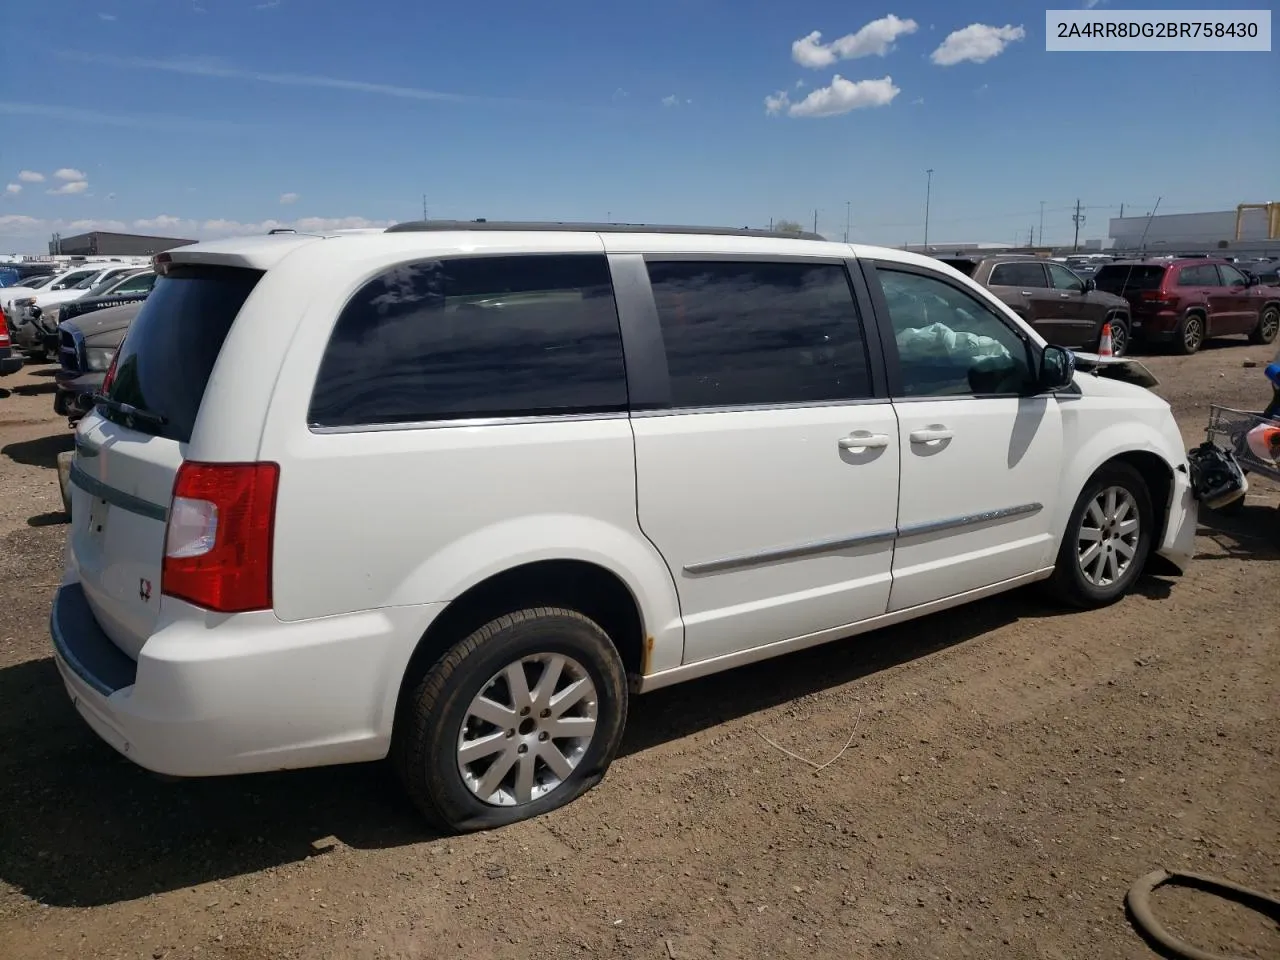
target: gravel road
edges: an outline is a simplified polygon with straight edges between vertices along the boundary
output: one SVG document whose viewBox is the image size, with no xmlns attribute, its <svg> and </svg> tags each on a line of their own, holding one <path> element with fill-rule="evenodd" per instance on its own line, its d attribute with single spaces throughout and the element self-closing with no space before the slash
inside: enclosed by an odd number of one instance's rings
<svg viewBox="0 0 1280 960">
<path fill-rule="evenodd" d="M 136 768 L 96 739 L 71 708 L 51 660 L 46 623 L 65 535 L 53 463 L 72 435 L 52 410 L 52 368 L 37 366 L 0 382 L 0 947 L 4 958 L 502 958 L 586 956 L 691 960 L 714 957 L 1152 958 L 1125 919 L 1122 896 L 1133 879 L 1159 867 L 1203 872 L 1280 892 L 1280 607 L 1280 491 L 1260 482 L 1239 517 L 1202 516 L 1197 563 L 1182 579 L 1145 578 L 1136 594 L 1108 611 L 1064 615 L 1028 591 L 642 697 L 634 704 L 622 755 L 601 787 L 564 811 L 496 833 L 440 839 L 423 828 L 382 764 L 206 781 L 165 781 Z M 1261 372 L 1242 361 L 1267 361 L 1274 350 L 1226 342 L 1191 358 L 1150 357 L 1189 443 L 1198 442 L 1210 400 L 1257 408 L 1266 394 Z M 1156 895 L 1156 909 L 1197 945 L 1247 956 L 1280 957 L 1280 929 L 1255 915 L 1177 891 Z M 819 764 L 839 757 L 819 771 L 773 747 L 765 738 Z"/>
</svg>

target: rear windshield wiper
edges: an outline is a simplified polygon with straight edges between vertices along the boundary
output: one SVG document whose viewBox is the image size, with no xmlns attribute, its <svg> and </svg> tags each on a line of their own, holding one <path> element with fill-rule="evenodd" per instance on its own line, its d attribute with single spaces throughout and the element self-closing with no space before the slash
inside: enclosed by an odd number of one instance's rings
<svg viewBox="0 0 1280 960">
<path fill-rule="evenodd" d="M 162 427 L 168 423 L 168 418 L 160 414 L 145 410 L 123 402 L 109 398 L 104 394 L 98 393 L 93 395 L 93 401 L 95 405 L 101 405 L 112 411 L 131 419 L 157 427 Z"/>
</svg>

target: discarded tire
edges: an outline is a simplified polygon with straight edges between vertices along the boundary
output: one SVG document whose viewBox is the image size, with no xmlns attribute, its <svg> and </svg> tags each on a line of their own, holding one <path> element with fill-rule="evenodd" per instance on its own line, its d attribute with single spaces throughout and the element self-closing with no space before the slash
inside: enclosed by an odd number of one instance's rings
<svg viewBox="0 0 1280 960">
<path fill-rule="evenodd" d="M 70 518 L 71 510 L 70 473 L 75 454 L 74 450 L 58 454 L 57 459 L 57 474 L 64 511 Z"/>
</svg>

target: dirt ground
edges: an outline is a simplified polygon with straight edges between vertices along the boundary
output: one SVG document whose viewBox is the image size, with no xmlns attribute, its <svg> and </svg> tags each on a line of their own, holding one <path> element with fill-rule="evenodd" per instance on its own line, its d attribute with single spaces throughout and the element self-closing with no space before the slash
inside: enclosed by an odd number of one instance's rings
<svg viewBox="0 0 1280 960">
<path fill-rule="evenodd" d="M 1258 483 L 1240 517 L 1202 516 L 1197 562 L 1183 579 L 1145 579 L 1136 594 L 1109 611 L 1067 615 L 1045 607 L 1033 593 L 1016 593 L 886 631 L 655 693 L 634 702 L 622 755 L 600 788 L 562 812 L 492 834 L 440 839 L 423 828 L 382 764 L 208 781 L 165 781 L 137 769 L 98 740 L 73 711 L 52 663 L 45 625 L 65 539 L 53 463 L 72 435 L 51 410 L 51 367 L 32 367 L 0 388 L 0 957 L 424 958 L 627 957 L 685 960 L 710 957 L 1141 958 L 1154 956 L 1126 921 L 1122 898 L 1131 881 L 1158 867 L 1197 871 L 1280 893 L 1280 642 L 1275 591 L 1280 583 L 1280 492 Z M 1189 444 L 1198 442 L 1210 400 L 1256 409 L 1267 395 L 1262 374 L 1242 361 L 1268 361 L 1274 350 L 1226 343 L 1189 358 L 1150 358 Z M 1257 916 L 1187 892 L 1159 893 L 1154 902 L 1171 927 L 1201 946 L 1246 956 L 1280 957 L 1280 929 Z M 820 764 L 838 757 L 819 772 L 771 746 L 765 737 Z"/>
</svg>

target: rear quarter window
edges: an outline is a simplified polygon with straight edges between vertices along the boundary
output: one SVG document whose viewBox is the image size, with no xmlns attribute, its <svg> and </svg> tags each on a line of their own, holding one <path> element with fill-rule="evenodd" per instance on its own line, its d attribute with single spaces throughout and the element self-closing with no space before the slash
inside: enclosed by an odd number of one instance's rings
<svg viewBox="0 0 1280 960">
<path fill-rule="evenodd" d="M 1094 278 L 1097 289 L 1119 295 L 1130 292 L 1138 292 L 1159 289 L 1164 278 L 1166 267 L 1159 265 L 1111 265 L 1100 268 Z"/>
<path fill-rule="evenodd" d="M 109 398 L 164 418 L 168 422 L 157 424 L 129 417 L 104 405 L 98 409 L 107 418 L 153 434 L 188 443 L 213 368 L 226 337 L 243 304 L 261 277 L 262 272 L 238 268 L 173 266 L 166 276 L 159 278 L 119 349 L 114 378 L 108 391 Z"/>
<path fill-rule="evenodd" d="M 606 257 L 595 254 L 532 254 L 528 255 L 436 259 L 398 265 L 360 288 L 341 312 L 322 358 L 307 419 L 313 427 L 353 427 L 487 417 L 525 416 L 624 411 L 628 400 L 620 329 Z"/>
</svg>

